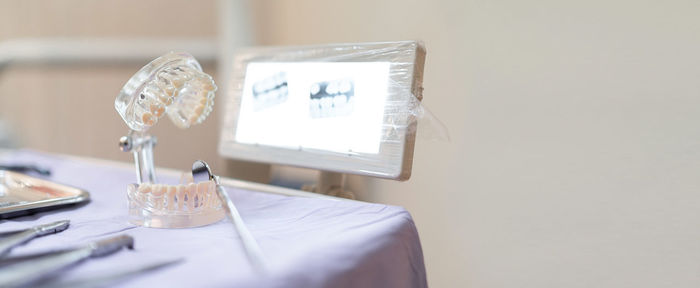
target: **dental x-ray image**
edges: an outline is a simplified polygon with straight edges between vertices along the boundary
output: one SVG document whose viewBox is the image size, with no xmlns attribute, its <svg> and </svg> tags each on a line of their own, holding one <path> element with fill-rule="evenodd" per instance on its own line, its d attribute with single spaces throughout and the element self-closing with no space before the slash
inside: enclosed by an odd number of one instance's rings
<svg viewBox="0 0 700 288">
<path fill-rule="evenodd" d="M 240 92 L 240 112 L 238 113 L 235 139 L 239 143 L 299 150 L 311 149 L 344 153 L 361 153 L 378 154 L 382 141 L 383 117 L 389 82 L 389 62 L 254 62 L 247 65 L 244 84 Z"/>
<path fill-rule="evenodd" d="M 354 81 L 351 79 L 335 80 L 315 83 L 310 86 L 310 107 L 309 111 L 312 118 L 318 118 L 341 117 L 348 116 L 352 114 L 354 106 Z"/>
<path fill-rule="evenodd" d="M 280 72 L 272 76 L 266 78 L 253 84 L 253 109 L 256 111 L 267 109 L 278 105 L 285 102 L 288 98 L 288 82 L 286 73 Z"/>
</svg>

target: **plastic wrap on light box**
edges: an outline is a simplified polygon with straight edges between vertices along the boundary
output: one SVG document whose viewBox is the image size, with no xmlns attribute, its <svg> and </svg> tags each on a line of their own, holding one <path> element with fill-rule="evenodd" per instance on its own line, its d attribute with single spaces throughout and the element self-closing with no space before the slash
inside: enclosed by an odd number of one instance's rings
<svg viewBox="0 0 700 288">
<path fill-rule="evenodd" d="M 261 47 L 239 51 L 234 60 L 232 80 L 230 79 L 220 140 L 219 151 L 222 156 L 251 161 L 295 166 L 343 173 L 363 175 L 407 181 L 411 174 L 417 120 L 422 114 L 422 81 L 425 52 L 422 42 L 414 41 L 341 44 L 299 47 Z M 289 113 L 290 109 L 303 114 L 303 119 Z"/>
</svg>

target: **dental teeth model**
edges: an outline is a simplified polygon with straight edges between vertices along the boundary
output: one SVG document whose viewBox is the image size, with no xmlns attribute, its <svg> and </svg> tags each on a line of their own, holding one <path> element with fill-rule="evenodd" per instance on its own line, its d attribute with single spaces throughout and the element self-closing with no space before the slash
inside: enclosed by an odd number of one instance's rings
<svg viewBox="0 0 700 288">
<path fill-rule="evenodd" d="M 216 192 L 216 184 L 212 181 L 193 183 L 190 174 L 189 179 L 178 185 L 151 184 L 149 183 L 128 185 L 127 192 L 130 222 L 141 226 L 161 228 L 181 228 L 201 226 L 213 223 L 222 219 L 225 215 Z"/>
<path fill-rule="evenodd" d="M 217 88 L 210 76 L 202 72 L 201 66 L 191 55 L 184 53 L 175 53 L 171 52 L 154 60 L 139 71 L 125 84 L 115 102 L 115 107 L 128 126 L 135 131 L 144 132 L 157 123 L 166 113 L 176 126 L 183 129 L 203 122 L 213 109 L 215 92 Z"/>
<path fill-rule="evenodd" d="M 323 118 L 348 116 L 353 113 L 354 95 L 354 84 L 352 80 L 346 79 L 341 80 L 322 82 L 312 84 L 310 88 L 310 102 L 309 106 L 310 116 L 313 118 Z"/>
<path fill-rule="evenodd" d="M 125 84 L 115 101 L 115 108 L 130 129 L 128 135 L 120 138 L 120 149 L 125 152 L 133 152 L 137 175 L 137 184 L 130 184 L 127 189 L 131 222 L 140 225 L 150 227 L 179 228 L 206 225 L 222 219 L 224 215 L 221 209 L 221 205 L 212 190 L 214 186 L 207 182 L 195 184 L 191 181 L 177 185 L 162 185 L 157 183 L 153 159 L 153 148 L 157 139 L 146 132 L 166 114 L 177 127 L 184 129 L 203 122 L 213 109 L 216 86 L 212 78 L 203 72 L 199 63 L 190 54 L 170 52 L 154 60 L 142 68 Z"/>
</svg>

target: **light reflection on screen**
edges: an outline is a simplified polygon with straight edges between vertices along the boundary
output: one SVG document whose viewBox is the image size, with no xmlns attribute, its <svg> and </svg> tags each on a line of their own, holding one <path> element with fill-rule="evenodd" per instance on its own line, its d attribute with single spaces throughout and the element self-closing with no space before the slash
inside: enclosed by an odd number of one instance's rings
<svg viewBox="0 0 700 288">
<path fill-rule="evenodd" d="M 236 131 L 236 142 L 292 149 L 316 149 L 342 153 L 351 152 L 377 154 L 380 148 L 383 117 L 389 78 L 389 62 L 326 62 L 322 63 L 310 62 L 296 63 L 249 63 L 247 67 L 239 117 Z"/>
</svg>

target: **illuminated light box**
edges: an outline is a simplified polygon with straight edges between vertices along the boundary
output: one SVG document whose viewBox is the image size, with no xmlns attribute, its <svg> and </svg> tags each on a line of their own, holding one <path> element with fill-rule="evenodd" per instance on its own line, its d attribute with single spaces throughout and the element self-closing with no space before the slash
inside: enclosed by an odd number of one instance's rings
<svg viewBox="0 0 700 288">
<path fill-rule="evenodd" d="M 401 180 L 410 178 L 417 115 L 420 107 L 425 50 L 419 41 L 347 44 L 301 47 L 254 48 L 242 51 L 234 60 L 233 75 L 230 84 L 219 148 L 220 154 L 227 157 L 258 162 L 288 165 L 343 173 L 364 175 Z"/>
</svg>

